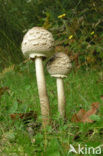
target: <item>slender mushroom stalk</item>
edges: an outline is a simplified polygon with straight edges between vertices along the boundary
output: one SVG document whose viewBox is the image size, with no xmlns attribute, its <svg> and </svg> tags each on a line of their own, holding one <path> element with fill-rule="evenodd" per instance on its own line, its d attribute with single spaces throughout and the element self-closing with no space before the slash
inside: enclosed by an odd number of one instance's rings
<svg viewBox="0 0 103 156">
<path fill-rule="evenodd" d="M 38 91 L 39 95 L 41 108 L 41 112 L 42 116 L 43 124 L 44 127 L 49 123 L 50 115 L 49 101 L 46 88 L 46 84 L 45 80 L 43 64 L 43 58 L 45 58 L 51 55 L 54 51 L 54 40 L 52 34 L 48 31 L 40 27 L 33 27 L 33 28 L 29 30 L 26 34 L 23 39 L 22 46 L 22 51 L 24 55 L 29 57 L 33 60 L 35 61 L 36 76 L 37 80 Z"/>
<path fill-rule="evenodd" d="M 65 118 L 65 96 L 64 89 L 63 78 L 59 77 L 58 77 L 56 81 L 57 81 L 57 89 L 58 103 L 58 111 L 62 117 L 63 118 Z"/>
<path fill-rule="evenodd" d="M 58 53 L 57 53 L 52 57 L 51 57 L 47 63 L 47 69 L 50 75 L 54 77 L 56 77 L 57 83 L 57 87 L 58 103 L 58 109 L 60 116 L 64 119 L 66 114 L 65 111 L 65 96 L 64 91 L 63 78 L 67 77 L 66 75 L 68 74 L 72 66 L 69 58 L 68 55 L 64 54 L 66 53 L 60 52 Z"/>
</svg>

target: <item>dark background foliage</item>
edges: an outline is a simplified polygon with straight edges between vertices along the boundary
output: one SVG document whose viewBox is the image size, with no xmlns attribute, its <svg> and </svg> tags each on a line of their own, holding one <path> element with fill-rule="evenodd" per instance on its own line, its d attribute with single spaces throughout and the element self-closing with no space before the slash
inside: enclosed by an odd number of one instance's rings
<svg viewBox="0 0 103 156">
<path fill-rule="evenodd" d="M 78 68 L 82 66 L 88 66 L 93 67 L 97 65 L 101 65 L 103 58 L 103 0 L 85 0 L 87 1 L 81 0 L 43 0 L 0 0 L 0 71 L 7 66 L 12 64 L 16 64 L 22 62 L 23 58 L 22 53 L 20 48 L 23 37 L 27 30 L 35 26 L 41 26 L 51 31 L 53 34 L 56 41 L 56 51 L 63 51 L 67 53 L 75 63 Z M 59 18 L 57 16 L 64 14 L 65 12 L 65 17 Z"/>
</svg>

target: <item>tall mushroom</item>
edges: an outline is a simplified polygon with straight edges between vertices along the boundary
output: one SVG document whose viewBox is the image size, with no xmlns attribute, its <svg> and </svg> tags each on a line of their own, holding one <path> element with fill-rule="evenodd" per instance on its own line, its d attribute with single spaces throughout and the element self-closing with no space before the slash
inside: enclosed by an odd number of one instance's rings
<svg viewBox="0 0 103 156">
<path fill-rule="evenodd" d="M 57 88 L 58 102 L 58 110 L 60 114 L 60 115 L 64 120 L 65 116 L 65 98 L 64 91 L 63 78 L 67 77 L 67 75 L 69 72 L 72 66 L 69 58 L 68 55 L 64 54 L 66 53 L 60 52 L 59 53 L 55 53 L 53 57 L 51 57 L 47 63 L 47 69 L 50 75 L 54 77 L 56 77 L 57 84 Z"/>
<path fill-rule="evenodd" d="M 39 95 L 41 107 L 41 111 L 43 123 L 43 126 L 45 126 L 49 123 L 49 119 L 50 113 L 49 104 L 48 95 L 47 95 L 45 79 L 43 65 L 43 61 L 42 63 L 43 58 L 45 58 L 51 55 L 54 51 L 54 40 L 52 34 L 48 31 L 41 27 L 34 27 L 28 31 L 25 35 L 22 42 L 21 48 L 24 55 L 31 58 L 33 60 L 35 60 L 35 64 L 36 72 L 37 83 Z"/>
</svg>

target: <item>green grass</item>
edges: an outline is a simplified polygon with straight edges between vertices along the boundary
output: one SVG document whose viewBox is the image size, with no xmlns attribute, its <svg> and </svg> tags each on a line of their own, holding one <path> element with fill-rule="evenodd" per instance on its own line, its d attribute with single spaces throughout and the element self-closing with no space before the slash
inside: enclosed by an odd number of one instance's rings
<svg viewBox="0 0 103 156">
<path fill-rule="evenodd" d="M 36 112 L 38 117 L 36 123 L 38 125 L 41 123 L 40 106 L 36 81 L 34 64 L 31 62 L 27 62 L 26 64 L 22 64 L 17 66 L 15 66 L 13 70 L 7 70 L 0 75 L 0 87 L 8 86 L 9 90 L 4 92 L 4 94 L 0 98 L 0 156 L 68 156 L 72 156 L 76 154 L 70 153 L 68 154 L 69 149 L 69 145 L 71 144 L 76 147 L 80 144 L 83 146 L 88 145 L 86 146 L 91 146 L 95 147 L 103 144 L 103 128 L 102 130 L 103 124 L 103 102 L 100 98 L 101 95 L 103 95 L 103 76 L 102 78 L 103 73 L 100 69 L 96 71 L 97 70 L 90 70 L 86 71 L 80 70 L 76 72 L 72 71 L 64 81 L 66 98 L 66 108 L 67 122 L 64 124 L 59 118 L 57 110 L 57 103 L 56 82 L 55 78 L 51 78 L 45 70 L 45 72 L 48 95 L 49 95 L 51 111 L 52 116 L 53 124 L 52 126 L 48 126 L 45 130 L 41 129 L 40 126 L 36 126 L 34 130 L 34 136 L 31 138 L 27 130 L 27 125 L 21 119 L 15 120 L 10 119 L 10 114 L 17 113 L 24 113 L 28 112 L 32 110 Z M 87 124 L 79 123 L 73 123 L 71 120 L 73 114 L 78 112 L 82 108 L 88 110 L 93 102 L 99 102 L 100 104 L 99 113 L 98 111 L 99 120 L 92 123 L 85 123 Z M 93 133 L 89 134 L 90 131 L 93 131 Z"/>
</svg>

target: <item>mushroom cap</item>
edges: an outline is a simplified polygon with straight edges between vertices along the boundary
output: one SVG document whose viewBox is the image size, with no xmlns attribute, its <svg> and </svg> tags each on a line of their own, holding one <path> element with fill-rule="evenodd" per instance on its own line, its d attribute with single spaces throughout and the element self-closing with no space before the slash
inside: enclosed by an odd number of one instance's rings
<svg viewBox="0 0 103 156">
<path fill-rule="evenodd" d="M 22 51 L 25 56 L 28 56 L 34 58 L 32 57 L 38 56 L 42 56 L 46 57 L 52 55 L 52 54 L 54 51 L 54 40 L 52 35 L 49 31 L 44 29 L 45 28 L 39 27 L 34 27 L 28 31 L 24 36 L 21 46 Z"/>
<path fill-rule="evenodd" d="M 62 52 L 57 52 L 59 53 L 55 53 L 53 57 L 51 57 L 47 63 L 47 69 L 50 75 L 54 77 L 62 77 L 60 78 L 67 77 L 65 76 L 69 73 L 72 66 L 71 62 L 67 54 L 66 54 Z"/>
</svg>

